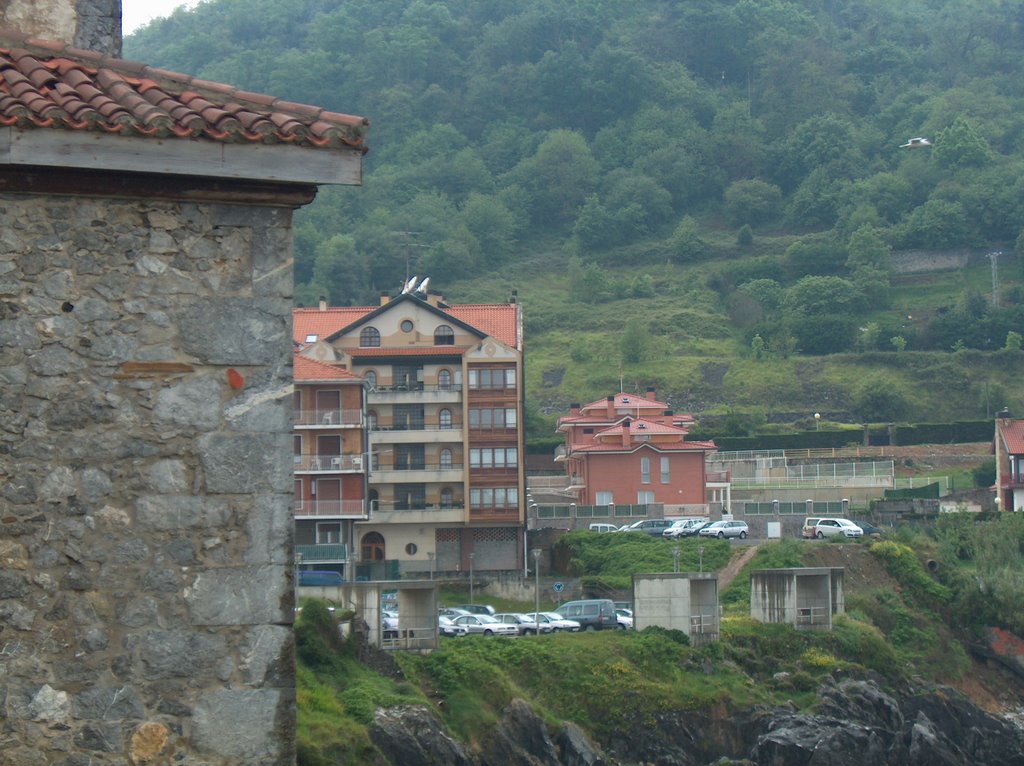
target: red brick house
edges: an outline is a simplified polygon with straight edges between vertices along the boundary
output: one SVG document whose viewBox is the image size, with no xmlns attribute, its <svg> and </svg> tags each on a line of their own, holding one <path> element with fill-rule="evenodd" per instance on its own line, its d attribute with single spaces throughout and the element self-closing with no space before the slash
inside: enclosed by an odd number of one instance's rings
<svg viewBox="0 0 1024 766">
<path fill-rule="evenodd" d="M 997 414 L 995 434 L 996 480 L 995 486 L 997 510 L 1018 511 L 1024 509 L 1024 419 L 1013 419 L 1006 410 Z"/>
<path fill-rule="evenodd" d="M 675 414 L 662 402 L 655 400 L 653 389 L 648 389 L 646 397 L 622 392 L 583 406 L 573 404 L 570 414 L 559 419 L 556 429 L 565 434 L 566 443 L 558 452 L 555 459 L 565 462 L 571 490 L 577 492 L 577 502 L 581 505 L 636 504 L 664 504 L 667 513 L 679 510 L 679 506 L 706 506 L 707 478 L 705 470 L 705 454 L 717 448 L 711 441 L 687 441 L 686 436 L 694 418 L 687 414 Z"/>
</svg>

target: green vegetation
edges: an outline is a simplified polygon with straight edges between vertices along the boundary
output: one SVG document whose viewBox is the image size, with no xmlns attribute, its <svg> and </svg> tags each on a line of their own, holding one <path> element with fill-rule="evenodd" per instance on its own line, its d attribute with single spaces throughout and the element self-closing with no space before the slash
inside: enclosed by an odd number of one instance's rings
<svg viewBox="0 0 1024 766">
<path fill-rule="evenodd" d="M 843 4 L 698 0 L 694 2 L 478 3 L 463 0 L 292 0 L 212 0 L 143 29 L 125 40 L 129 58 L 372 119 L 364 187 L 321 190 L 315 203 L 296 213 L 296 301 L 310 306 L 323 294 L 334 304 L 375 303 L 380 291 L 394 292 L 409 274 L 427 275 L 453 301 L 506 301 L 514 287 L 524 308 L 529 354 L 527 396 L 530 408 L 551 413 L 624 387 L 641 391 L 651 384 L 672 406 L 702 415 L 730 411 L 770 414 L 827 411 L 835 420 L 942 421 L 987 417 L 1004 405 L 1020 410 L 1024 392 L 1019 336 L 1024 332 L 1024 285 L 1019 246 L 1024 229 L 1022 129 L 1024 94 L 1018 66 L 1024 46 L 1014 5 L 988 0 L 946 4 L 939 14 L 924 0 L 885 4 L 863 0 Z M 896 264 L 903 250 L 971 249 L 976 258 L 943 268 L 901 273 Z M 908 136 L 931 137 L 931 149 L 900 149 Z M 995 300 L 989 251 L 1001 251 Z M 550 436 L 545 423 L 531 422 L 530 441 Z"/>
</svg>

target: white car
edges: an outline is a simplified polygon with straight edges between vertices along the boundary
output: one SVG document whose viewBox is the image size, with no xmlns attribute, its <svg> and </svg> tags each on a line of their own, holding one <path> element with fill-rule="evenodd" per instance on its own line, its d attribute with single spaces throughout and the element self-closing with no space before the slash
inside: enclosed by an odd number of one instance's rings
<svg viewBox="0 0 1024 766">
<path fill-rule="evenodd" d="M 848 519 L 842 518 L 819 518 L 814 528 L 814 536 L 819 539 L 836 536 L 844 536 L 850 538 L 863 536 L 863 529 Z"/>
<path fill-rule="evenodd" d="M 520 635 L 534 635 L 538 633 L 548 633 L 553 632 L 553 628 L 549 623 L 545 622 L 539 624 L 532 616 L 520 613 L 500 613 L 493 616 L 499 621 L 516 627 Z"/>
<path fill-rule="evenodd" d="M 553 632 L 560 632 L 564 631 L 573 632 L 579 632 L 580 628 L 580 623 L 574 620 L 566 619 L 556 612 L 541 612 L 539 613 L 526 613 L 528 618 L 537 620 L 542 625 L 546 622 L 550 624 Z"/>
<path fill-rule="evenodd" d="M 741 539 L 745 539 L 749 533 L 747 522 L 734 520 L 730 521 L 721 520 L 712 523 L 700 529 L 698 533 L 699 537 L 716 537 L 720 539 L 736 537 Z"/>
<path fill-rule="evenodd" d="M 502 623 L 490 615 L 468 614 L 452 619 L 453 625 L 465 627 L 469 634 L 489 636 L 496 635 L 517 636 L 519 632 L 515 625 Z"/>
<path fill-rule="evenodd" d="M 632 610 L 623 608 L 617 608 L 616 611 L 617 620 L 619 629 L 632 629 L 634 626 L 634 619 Z"/>
</svg>

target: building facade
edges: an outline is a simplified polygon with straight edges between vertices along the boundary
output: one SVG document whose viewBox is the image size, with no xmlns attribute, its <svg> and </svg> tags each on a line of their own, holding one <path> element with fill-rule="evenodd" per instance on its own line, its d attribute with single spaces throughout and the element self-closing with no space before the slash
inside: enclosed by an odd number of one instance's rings
<svg viewBox="0 0 1024 766">
<path fill-rule="evenodd" d="M 664 505 L 666 513 L 707 511 L 707 477 L 705 469 L 705 455 L 716 448 L 712 441 L 686 441 L 688 428 L 694 421 L 688 414 L 675 415 L 663 402 L 656 401 L 653 389 L 648 389 L 646 396 L 619 393 L 583 406 L 572 404 L 570 415 L 558 419 L 557 430 L 565 434 L 565 444 L 556 452 L 556 460 L 564 462 L 570 485 L 580 505 L 606 506 L 615 504 Z"/>
<path fill-rule="evenodd" d="M 365 396 L 363 380 L 343 367 L 326 364 L 296 354 L 293 367 L 295 386 L 293 397 L 293 423 L 294 498 L 296 562 L 299 569 L 337 571 L 350 580 L 358 576 L 349 570 L 350 553 L 356 546 L 355 522 L 368 520 L 367 491 L 367 453 Z"/>
<path fill-rule="evenodd" d="M 1009 412 L 1004 410 L 996 415 L 994 446 L 996 462 L 996 481 L 994 487 L 996 494 L 996 502 L 997 510 L 1012 511 L 1024 510 L 1024 420 L 1012 418 Z"/>
<path fill-rule="evenodd" d="M 355 538 L 350 556 L 370 576 L 381 576 L 373 562 L 389 562 L 388 574 L 512 570 L 522 568 L 524 507 L 522 321 L 520 304 L 449 305 L 438 295 L 410 291 L 393 298 L 384 296 L 377 307 L 299 309 L 294 312 L 294 334 L 302 356 L 347 369 L 366 384 L 367 518 L 355 522 Z"/>
</svg>

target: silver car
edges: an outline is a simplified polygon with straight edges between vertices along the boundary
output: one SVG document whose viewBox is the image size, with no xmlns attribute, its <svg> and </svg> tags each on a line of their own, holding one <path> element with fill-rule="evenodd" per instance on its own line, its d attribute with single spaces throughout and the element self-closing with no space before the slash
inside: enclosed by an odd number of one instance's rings
<svg viewBox="0 0 1024 766">
<path fill-rule="evenodd" d="M 730 521 L 721 520 L 712 523 L 700 529 L 698 533 L 700 537 L 735 538 L 745 539 L 749 533 L 749 529 L 746 521 Z"/>
<path fill-rule="evenodd" d="M 455 618 L 452 622 L 457 626 L 465 627 L 470 635 L 482 635 L 487 636 L 498 635 L 517 636 L 519 632 L 516 626 L 503 623 L 488 615 L 469 614 Z"/>
<path fill-rule="evenodd" d="M 548 633 L 553 632 L 553 628 L 551 624 L 547 622 L 542 622 L 539 626 L 536 620 L 531 616 L 519 613 L 500 613 L 494 615 L 494 618 L 506 624 L 515 625 L 520 635 L 528 635 L 540 633 Z"/>
</svg>

